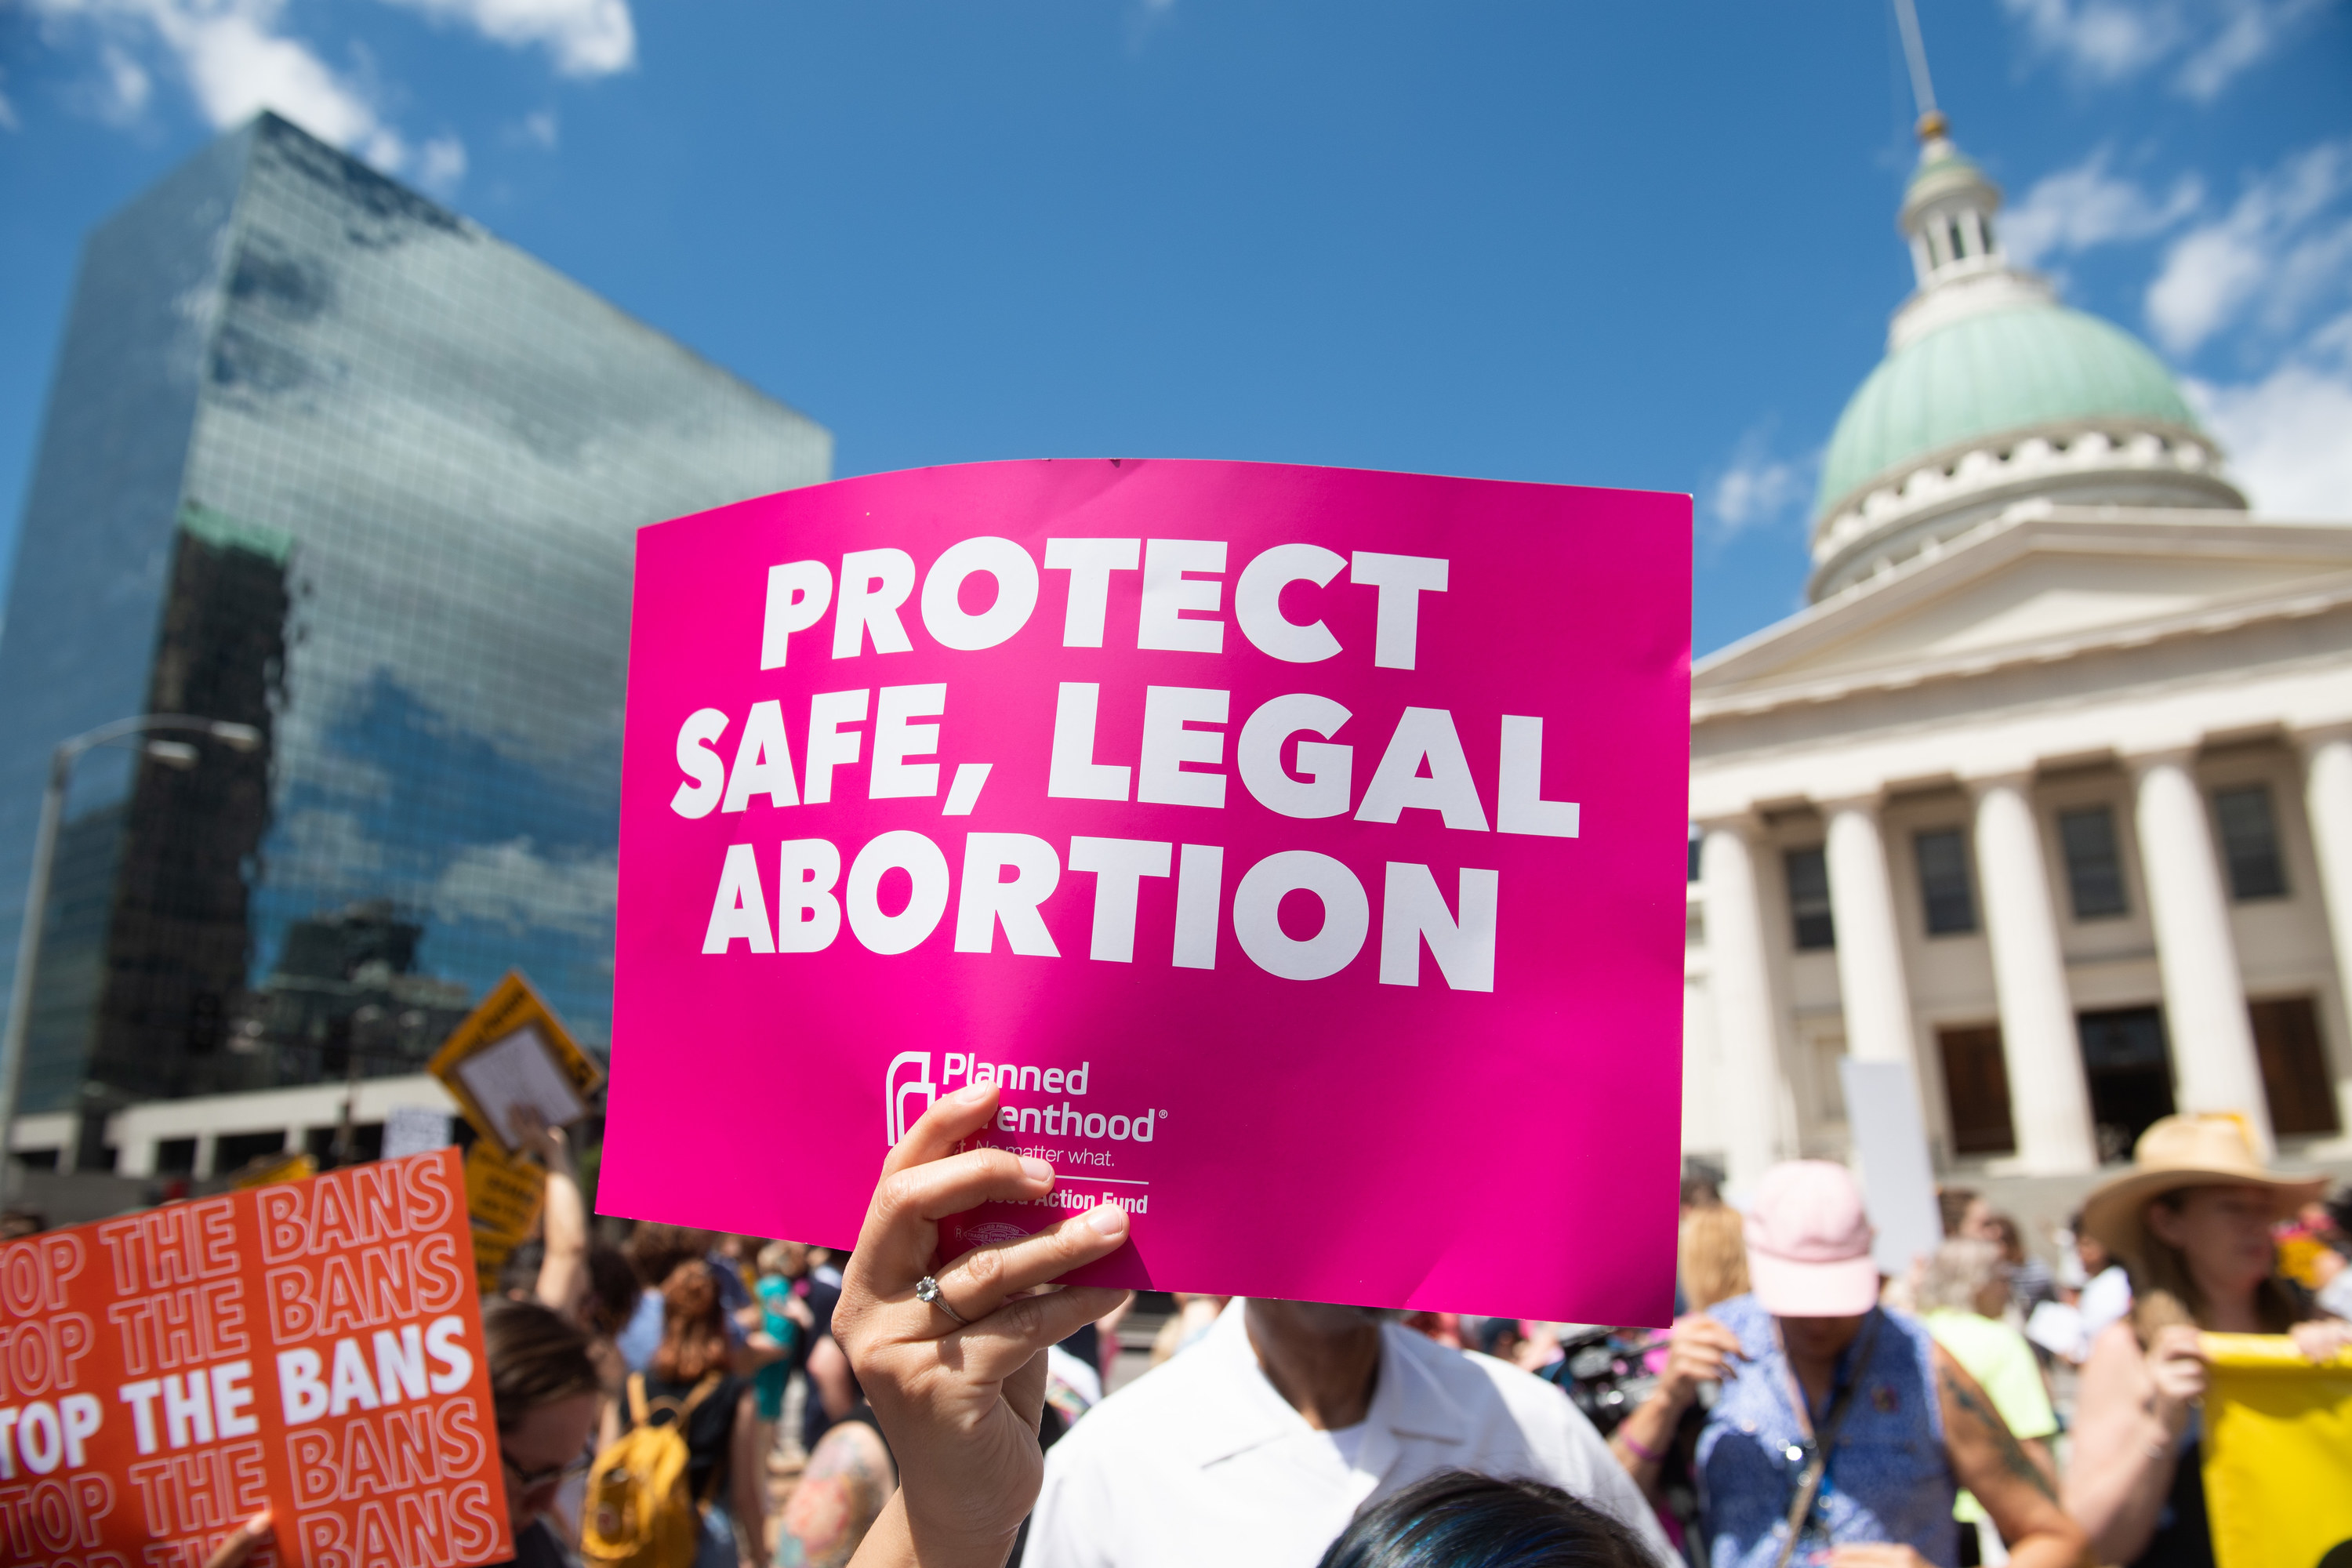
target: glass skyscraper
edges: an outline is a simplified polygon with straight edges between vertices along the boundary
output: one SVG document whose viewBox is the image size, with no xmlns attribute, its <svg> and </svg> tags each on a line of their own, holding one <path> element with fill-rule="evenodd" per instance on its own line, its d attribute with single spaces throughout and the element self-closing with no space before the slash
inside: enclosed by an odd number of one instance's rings
<svg viewBox="0 0 2352 1568">
<path fill-rule="evenodd" d="M 13 959 L 47 752 L 58 742 L 115 718 L 171 710 L 257 726 L 266 742 L 247 754 L 200 738 L 197 764 L 177 770 L 131 749 L 98 750 L 81 762 L 58 840 L 20 1109 L 98 1113 L 137 1100 L 415 1070 L 474 1000 L 509 966 L 523 970 L 591 1047 L 608 1039 L 619 769 L 634 530 L 673 516 L 828 477 L 828 433 L 488 232 L 268 114 L 210 146 L 95 231 L 86 249 L 28 497 L 0 643 L 0 965 Z"/>
</svg>

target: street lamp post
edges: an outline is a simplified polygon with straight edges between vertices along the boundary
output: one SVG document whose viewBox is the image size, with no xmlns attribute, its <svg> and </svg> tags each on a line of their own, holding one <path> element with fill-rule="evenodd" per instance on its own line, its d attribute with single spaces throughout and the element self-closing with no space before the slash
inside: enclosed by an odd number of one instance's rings
<svg viewBox="0 0 2352 1568">
<path fill-rule="evenodd" d="M 248 752 L 259 746 L 262 735 L 255 726 L 180 714 L 150 714 L 112 721 L 59 743 L 53 752 L 39 818 L 4 1036 L 0 1034 L 0 1189 L 13 1194 L 16 1184 L 13 1143 L 31 1006 L 56 845 L 66 793 L 75 762 L 91 749 L 131 735 L 167 731 L 203 733 L 237 751 Z M 146 750 L 154 760 L 180 769 L 193 766 L 199 759 L 195 749 L 182 741 L 149 741 Z"/>
</svg>

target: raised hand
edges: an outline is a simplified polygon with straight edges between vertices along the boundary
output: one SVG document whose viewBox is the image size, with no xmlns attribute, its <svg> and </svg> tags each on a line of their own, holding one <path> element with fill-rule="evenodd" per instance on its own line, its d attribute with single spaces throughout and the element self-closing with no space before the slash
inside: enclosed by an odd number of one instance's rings
<svg viewBox="0 0 2352 1568">
<path fill-rule="evenodd" d="M 962 1140 L 985 1129 L 995 1112 L 996 1089 L 985 1084 L 940 1100 L 890 1152 L 845 1276 L 833 1327 L 891 1444 L 902 1488 L 855 1560 L 862 1565 L 919 1562 L 927 1568 L 1001 1564 L 1042 1483 L 1043 1458 L 1037 1438 L 1048 1347 L 1119 1304 L 1124 1291 L 1081 1288 L 1035 1293 L 1069 1270 L 1110 1254 L 1128 1240 L 1126 1211 L 1109 1204 L 1023 1237 L 972 1249 L 944 1264 L 938 1258 L 939 1220 L 992 1200 L 1034 1200 L 1052 1190 L 1049 1164 L 989 1147 L 956 1152 Z M 917 1285 L 935 1277 L 940 1305 L 917 1299 Z"/>
<path fill-rule="evenodd" d="M 2192 1404 L 2206 1394 L 2209 1368 L 2198 1330 L 2192 1325 L 2176 1324 L 2158 1329 L 2146 1351 L 2147 1368 L 2152 1387 L 2151 1407 L 2168 1433 L 2177 1437 L 2187 1428 Z"/>
</svg>

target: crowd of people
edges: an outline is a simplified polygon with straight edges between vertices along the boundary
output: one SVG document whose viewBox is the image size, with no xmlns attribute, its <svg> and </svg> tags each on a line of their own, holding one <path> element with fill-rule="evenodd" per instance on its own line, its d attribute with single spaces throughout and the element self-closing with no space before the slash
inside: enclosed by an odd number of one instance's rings
<svg viewBox="0 0 2352 1568">
<path fill-rule="evenodd" d="M 2054 1271 L 2030 1259 L 2019 1226 L 1969 1192 L 1946 1194 L 1947 1241 L 1903 1279 L 1881 1276 L 1861 1194 L 1843 1165 L 1800 1160 L 1770 1170 L 1738 1210 L 1686 1183 L 1675 1325 L 1662 1336 L 1257 1299 L 1179 1297 L 1145 1374 L 1105 1397 L 1126 1292 L 1054 1283 L 1127 1242 L 1130 1217 L 1114 1205 L 951 1258 L 939 1256 L 940 1219 L 988 1201 L 1036 1199 L 1053 1185 L 1047 1163 L 961 1142 L 993 1115 L 993 1088 L 944 1097 L 890 1154 L 856 1249 L 839 1268 L 821 1249 L 642 1225 L 616 1249 L 593 1237 L 561 1130 L 528 1130 L 551 1173 L 542 1244 L 519 1253 L 483 1318 L 518 1563 L 972 1568 L 1615 1568 L 1618 1564 L 1870 1568 L 2212 1563 L 2200 1478 L 2201 1331 L 2286 1334 L 2314 1362 L 2352 1352 L 2349 1203 L 2321 1208 L 2324 1183 L 2266 1169 L 2231 1118 L 2172 1116 L 2147 1130 L 2130 1167 L 2099 1184 L 2072 1226 L 2076 1266 Z M 779 1447 L 803 1457 L 775 1519 L 769 1510 Z M 266 1517 L 224 1549 L 213 1568 L 233 1568 L 269 1533 Z"/>
</svg>

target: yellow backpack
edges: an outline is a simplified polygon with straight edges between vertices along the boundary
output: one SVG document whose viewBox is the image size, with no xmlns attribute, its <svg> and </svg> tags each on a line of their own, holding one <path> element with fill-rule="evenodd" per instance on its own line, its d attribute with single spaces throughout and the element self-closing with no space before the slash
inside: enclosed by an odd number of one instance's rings
<svg viewBox="0 0 2352 1568">
<path fill-rule="evenodd" d="M 684 1429 L 695 1408 L 720 1386 L 721 1375 L 714 1371 L 696 1385 L 685 1401 L 646 1399 L 643 1373 L 632 1373 L 626 1385 L 633 1427 L 599 1453 L 589 1473 L 583 1513 L 581 1556 L 589 1568 L 691 1568 L 697 1555 L 704 1500 L 695 1499 L 687 1483 L 691 1453 Z M 657 1411 L 672 1412 L 673 1420 L 656 1426 L 650 1418 Z"/>
</svg>

